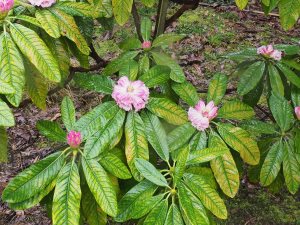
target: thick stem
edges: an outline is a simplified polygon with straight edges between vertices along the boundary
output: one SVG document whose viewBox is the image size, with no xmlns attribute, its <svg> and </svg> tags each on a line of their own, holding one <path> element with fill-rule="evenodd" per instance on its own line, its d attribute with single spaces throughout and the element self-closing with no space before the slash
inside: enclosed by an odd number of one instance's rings
<svg viewBox="0 0 300 225">
<path fill-rule="evenodd" d="M 166 21 L 167 12 L 169 1 L 170 0 L 160 0 L 159 2 L 158 9 L 156 25 L 155 31 L 155 35 L 156 37 L 164 33 L 165 29 L 165 25 Z"/>
<path fill-rule="evenodd" d="M 141 32 L 141 24 L 139 15 L 137 9 L 135 2 L 133 2 L 132 9 L 132 13 L 135 25 L 139 40 L 142 42 L 143 42 L 143 40 Z"/>
</svg>

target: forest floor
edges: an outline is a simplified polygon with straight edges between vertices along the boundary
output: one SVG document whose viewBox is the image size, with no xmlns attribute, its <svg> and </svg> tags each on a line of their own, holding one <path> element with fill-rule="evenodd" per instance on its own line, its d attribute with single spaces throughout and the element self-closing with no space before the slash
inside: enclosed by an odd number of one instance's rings
<svg viewBox="0 0 300 225">
<path fill-rule="evenodd" d="M 222 55 L 248 47 L 257 47 L 264 44 L 273 43 L 299 43 L 299 25 L 291 31 L 285 32 L 280 28 L 278 17 L 269 17 L 251 12 L 239 12 L 235 6 L 218 6 L 214 7 L 200 7 L 196 10 L 187 12 L 177 21 L 168 28 L 168 32 L 175 32 L 189 34 L 185 40 L 170 47 L 170 53 L 179 59 L 187 77 L 199 90 L 207 90 L 209 78 L 218 71 L 229 75 L 233 72 L 235 64 L 221 57 Z M 101 95 L 76 89 L 71 84 L 68 88 L 59 92 L 48 99 L 48 110 L 42 111 L 30 104 L 23 108 L 15 109 L 16 126 L 9 129 L 10 149 L 9 163 L 0 165 L 0 194 L 10 179 L 25 168 L 54 151 L 58 146 L 53 146 L 38 133 L 35 127 L 37 121 L 43 119 L 60 121 L 60 112 L 59 105 L 63 95 L 70 95 L 74 100 L 79 116 L 83 114 L 101 102 Z M 225 221 L 217 221 L 217 224 L 240 225 L 287 225 L 300 224 L 300 192 L 294 196 L 289 195 L 285 190 L 277 194 L 272 194 L 257 186 L 242 181 L 241 188 L 236 198 L 225 200 L 229 211 L 229 219 Z M 42 207 L 38 206 L 28 210 L 15 212 L 11 210 L 0 199 L 0 225 L 46 225 L 51 223 Z M 110 59 L 120 52 L 117 43 L 133 33 L 128 24 L 125 28 L 116 26 L 112 34 L 108 34 L 101 29 L 95 31 L 94 45 L 99 55 L 106 59 Z M 152 9 L 141 9 L 140 14 L 152 16 L 156 11 Z M 251 6 L 251 10 L 256 9 L 255 5 Z"/>
</svg>

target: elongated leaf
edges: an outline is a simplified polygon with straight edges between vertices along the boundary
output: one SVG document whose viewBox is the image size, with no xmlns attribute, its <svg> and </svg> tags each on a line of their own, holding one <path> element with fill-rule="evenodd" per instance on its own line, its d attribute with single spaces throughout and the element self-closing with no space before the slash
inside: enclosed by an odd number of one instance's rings
<svg viewBox="0 0 300 225">
<path fill-rule="evenodd" d="M 82 157 L 82 165 L 85 177 L 88 185 L 97 202 L 100 206 L 103 211 L 112 216 L 116 216 L 117 214 L 118 209 L 117 204 L 117 198 L 112 184 L 107 174 L 100 164 L 96 161 L 92 159 L 90 160 L 85 159 L 85 157 Z"/>
<path fill-rule="evenodd" d="M 280 21 L 282 26 L 285 30 L 292 28 L 297 21 L 299 17 L 300 5 L 299 1 L 297 0 L 281 0 L 278 5 L 280 17 Z"/>
<path fill-rule="evenodd" d="M 4 86 L 6 82 L 13 90 L 13 94 L 7 94 L 7 98 L 11 104 L 17 107 L 22 99 L 22 96 L 25 83 L 25 78 L 24 73 L 25 71 L 22 57 L 11 37 L 8 33 L 4 33 L 2 40 L 2 45 L 3 49 L 1 54 L 0 71 L 0 79 L 4 81 Z M 9 90 L 8 88 L 8 92 L 12 92 Z M 2 82 L 1 85 L 2 87 Z"/>
<path fill-rule="evenodd" d="M 7 105 L 6 103 L 1 100 L 0 101 L 0 126 L 9 127 L 14 126 L 15 124 L 14 116 L 13 115 L 10 109 Z"/>
<path fill-rule="evenodd" d="M 149 112 L 142 112 L 141 116 L 145 126 L 145 132 L 147 139 L 151 145 L 157 153 L 163 160 L 168 161 L 169 159 L 169 149 L 167 141 L 167 137 L 164 129 L 161 123 L 157 117 L 151 113 Z"/>
<path fill-rule="evenodd" d="M 135 80 L 137 78 L 139 66 L 138 63 L 134 60 L 128 60 L 125 64 L 121 65 L 119 73 L 119 76 L 126 76 L 130 79 L 128 80 Z"/>
<path fill-rule="evenodd" d="M 52 81 L 56 82 L 60 82 L 61 78 L 59 67 L 57 63 L 52 54 L 45 44 L 34 31 L 19 24 L 15 24 L 10 27 L 11 34 L 14 41 L 21 51 L 39 71 L 43 76 Z"/>
<path fill-rule="evenodd" d="M 95 17 L 95 12 L 93 6 L 84 2 L 69 2 L 63 1 L 65 2 L 59 2 L 54 5 L 55 8 L 58 8 L 64 11 L 70 15 L 76 16 L 87 17 Z"/>
<path fill-rule="evenodd" d="M 24 21 L 34 25 L 43 29 L 43 28 L 38 20 L 38 19 L 35 18 L 30 16 L 19 14 L 21 15 L 17 15 L 14 17 L 18 20 Z"/>
<path fill-rule="evenodd" d="M 283 142 L 279 141 L 274 144 L 273 144 L 268 153 L 266 158 L 265 159 L 260 172 L 260 182 L 263 186 L 267 186 L 271 184 L 274 181 L 278 174 L 280 170 L 283 159 L 284 151 L 283 146 L 284 148 Z"/>
<path fill-rule="evenodd" d="M 291 98 L 294 106 L 299 106 L 300 104 L 300 88 L 295 87 L 297 86 L 292 85 L 291 92 Z"/>
<path fill-rule="evenodd" d="M 293 111 L 291 106 L 287 100 L 285 98 L 272 94 L 271 98 L 270 96 L 269 104 L 271 112 L 280 128 L 284 131 L 286 131 L 290 129 L 294 121 Z"/>
<path fill-rule="evenodd" d="M 20 202 L 30 198 L 36 195 L 46 188 L 56 177 L 63 165 L 65 160 L 64 154 L 61 152 L 57 152 L 34 164 L 30 167 L 26 169 L 15 177 L 10 182 L 3 192 L 2 195 L 2 199 L 7 202 L 12 203 Z"/>
<path fill-rule="evenodd" d="M 207 97 L 207 102 L 213 101 L 215 105 L 218 105 L 224 96 L 226 91 L 228 78 L 227 77 L 226 75 L 219 73 L 218 73 L 214 75 L 214 76 L 211 80 L 209 86 Z"/>
<path fill-rule="evenodd" d="M 147 107 L 150 111 L 159 117 L 160 117 L 164 119 L 169 123 L 176 125 L 180 125 L 186 123 L 187 121 L 187 115 L 185 111 L 179 106 L 177 105 L 173 102 L 168 99 L 164 98 L 153 98 L 153 97 L 149 99 L 149 101 Z"/>
<path fill-rule="evenodd" d="M 184 182 L 193 192 L 201 201 L 204 206 L 208 209 L 216 216 L 221 219 L 226 219 L 227 217 L 227 210 L 223 200 L 221 198 L 218 194 L 216 190 L 209 185 L 203 177 L 191 174 L 185 174 L 184 178 Z"/>
<path fill-rule="evenodd" d="M 172 203 L 170 207 L 169 208 L 167 216 L 165 223 L 165 225 L 184 225 L 180 212 L 176 204 Z"/>
<path fill-rule="evenodd" d="M 113 12 L 116 20 L 118 24 L 122 26 L 123 25 L 126 23 L 130 16 L 133 2 L 133 0 L 121 0 L 123 1 L 116 0 L 112 0 Z"/>
<path fill-rule="evenodd" d="M 269 64 L 268 67 L 269 76 L 269 80 L 272 90 L 277 93 L 283 96 L 284 96 L 284 87 L 282 81 L 282 80 L 278 71 L 276 67 L 271 64 Z"/>
<path fill-rule="evenodd" d="M 85 39 L 80 32 L 78 27 L 73 17 L 67 14 L 63 11 L 61 9 L 55 8 L 50 8 L 49 10 L 53 15 L 56 19 L 59 24 L 61 36 L 65 36 L 74 42 L 79 50 L 85 55 L 89 55 L 90 50 L 88 45 Z"/>
<path fill-rule="evenodd" d="M 76 121 L 75 108 L 75 107 L 72 101 L 69 97 L 65 97 L 62 102 L 61 107 L 62 120 L 68 131 L 71 131 L 74 127 Z"/>
<path fill-rule="evenodd" d="M 141 76 L 139 79 L 144 82 L 146 86 L 150 88 L 158 86 L 165 83 L 169 80 L 170 76 L 170 68 L 166 66 L 163 66 L 157 65 L 153 67 Z"/>
<path fill-rule="evenodd" d="M 241 124 L 241 127 L 246 130 L 251 132 L 254 134 L 273 134 L 276 132 L 276 128 L 273 124 L 264 122 L 257 120 L 248 120 Z"/>
<path fill-rule="evenodd" d="M 156 0 L 141 0 L 141 1 L 145 6 L 150 7 L 151 7 L 155 4 Z"/>
<path fill-rule="evenodd" d="M 152 20 L 147 17 L 143 17 L 141 21 L 141 30 L 142 36 L 144 41 L 149 41 L 151 40 L 152 24 Z"/>
<path fill-rule="evenodd" d="M 119 222 L 123 222 L 128 220 L 132 218 L 132 216 L 137 209 L 137 207 L 140 207 L 139 201 L 143 203 L 145 199 L 151 197 L 157 188 L 157 186 L 149 181 L 147 180 L 143 180 L 145 181 L 140 182 L 126 193 L 119 202 L 118 207 L 119 209 L 118 214 L 115 218 L 115 221 Z"/>
<path fill-rule="evenodd" d="M 193 85 L 188 82 L 185 82 L 181 83 L 174 83 L 172 86 L 172 88 L 175 92 L 180 98 L 191 106 L 195 106 L 198 103 L 199 99 L 198 94 L 196 89 Z"/>
<path fill-rule="evenodd" d="M 112 3 L 111 0 L 102 0 L 94 2 L 96 6 L 95 13 L 99 12 L 99 16 L 97 17 L 100 17 L 111 18 L 113 15 Z"/>
<path fill-rule="evenodd" d="M 159 194 L 159 195 L 148 197 L 143 200 L 144 201 L 139 201 L 136 205 L 136 207 L 134 211 L 132 213 L 132 219 L 138 219 L 148 214 L 151 210 L 157 206 L 160 201 L 161 203 L 161 201 L 164 196 L 164 194 Z"/>
<path fill-rule="evenodd" d="M 240 120 L 247 119 L 251 119 L 255 114 L 254 110 L 248 105 L 242 102 L 235 100 L 233 101 L 229 101 L 225 103 L 224 104 L 220 109 L 218 112 L 218 116 L 221 118 L 230 119 L 235 119 Z"/>
<path fill-rule="evenodd" d="M 41 134 L 48 138 L 49 140 L 61 142 L 66 142 L 66 134 L 64 130 L 60 127 L 58 123 L 55 122 L 42 120 L 43 121 L 38 121 L 37 126 L 37 128 Z"/>
<path fill-rule="evenodd" d="M 187 162 L 187 165 L 197 164 L 211 161 L 211 160 L 216 158 L 228 152 L 228 149 L 212 148 L 205 148 L 207 149 L 193 151 L 189 156 L 189 158 Z"/>
<path fill-rule="evenodd" d="M 53 200 L 52 217 L 53 224 L 61 225 L 78 224 L 80 220 L 80 209 L 81 193 L 79 172 L 76 164 L 74 160 L 73 161 L 65 165 L 59 175 L 55 189 Z"/>
<path fill-rule="evenodd" d="M 290 193 L 295 194 L 299 188 L 300 182 L 300 167 L 295 156 L 294 150 L 293 147 L 293 143 L 294 142 L 290 141 L 288 142 L 284 142 L 284 147 L 283 166 L 283 172 L 286 184 L 287 187 Z"/>
<path fill-rule="evenodd" d="M 237 52 L 230 53 L 226 55 L 225 56 L 225 57 L 230 59 L 233 60 L 239 61 L 248 60 L 255 59 L 253 58 L 257 57 L 257 49 L 255 48 L 250 48 Z"/>
<path fill-rule="evenodd" d="M 43 9 L 41 10 L 36 10 L 35 16 L 43 28 L 50 36 L 54 38 L 58 38 L 61 36 L 60 33 L 60 29 L 58 21 L 57 21 L 55 16 L 49 11 L 47 9 Z"/>
<path fill-rule="evenodd" d="M 180 41 L 182 39 L 187 35 L 180 34 L 170 33 L 166 33 L 168 34 L 163 34 L 157 37 L 153 42 L 153 47 L 156 47 L 165 45 L 169 45 L 173 43 L 174 42 Z"/>
<path fill-rule="evenodd" d="M 137 49 L 141 47 L 141 42 L 138 38 L 134 37 L 129 37 L 131 38 L 126 39 L 122 42 L 119 45 L 120 49 L 121 49 L 125 51 L 127 51 Z"/>
<path fill-rule="evenodd" d="M 115 176 L 121 179 L 129 179 L 132 177 L 131 174 L 126 166 L 118 157 L 113 154 L 109 153 L 107 153 L 104 157 L 100 159 L 100 164 L 109 172 Z"/>
<path fill-rule="evenodd" d="M 165 220 L 168 212 L 168 200 L 166 199 L 162 201 L 157 205 L 155 206 L 146 218 L 143 224 L 144 225 L 163 225 L 165 224 Z"/>
<path fill-rule="evenodd" d="M 218 126 L 218 130 L 221 136 L 230 147 L 239 152 L 242 159 L 247 163 L 251 165 L 256 165 L 259 163 L 260 159 L 260 152 L 258 148 L 257 143 L 251 138 L 249 133 L 242 129 L 228 124 L 226 124 Z"/>
<path fill-rule="evenodd" d="M 185 77 L 184 73 L 182 69 L 178 64 L 177 62 L 167 55 L 163 53 L 160 53 L 152 51 L 151 53 L 153 57 L 156 64 L 170 67 L 171 71 L 170 78 L 174 81 L 179 83 L 183 83 L 185 81 Z"/>
<path fill-rule="evenodd" d="M 112 102 L 106 102 L 96 107 L 92 110 L 83 116 L 76 122 L 75 129 L 80 131 L 85 139 L 93 135 L 98 131 L 99 131 L 101 127 L 105 126 L 106 123 L 114 117 L 119 110 L 119 108 L 115 103 L 111 101 Z"/>
<path fill-rule="evenodd" d="M 258 103 L 260 100 L 264 90 L 264 79 L 261 79 L 257 86 L 245 95 L 244 95 L 242 99 L 244 103 L 248 104 L 249 106 L 253 107 L 258 104 Z"/>
<path fill-rule="evenodd" d="M 205 225 L 210 224 L 205 209 L 202 204 L 201 202 L 192 192 L 186 185 L 181 183 L 178 187 L 178 191 L 180 206 L 182 214 L 184 214 L 184 219 L 186 224 L 195 225 Z"/>
<path fill-rule="evenodd" d="M 136 158 L 135 161 L 135 165 L 137 169 L 141 174 L 144 177 L 148 180 L 155 184 L 159 186 L 163 186 L 168 187 L 168 184 L 166 179 L 165 178 L 152 164 L 145 160 L 140 158 Z"/>
<path fill-rule="evenodd" d="M 192 166 L 194 167 L 188 167 L 185 172 L 185 174 L 195 174 L 193 175 L 201 176 L 201 178 L 205 180 L 205 182 L 209 184 L 212 188 L 216 189 L 218 188 L 217 183 L 214 176 L 212 171 L 211 169 L 207 167 L 203 167 L 197 166 L 198 167 Z"/>
<path fill-rule="evenodd" d="M 265 63 L 260 61 L 259 61 L 255 63 L 254 63 L 248 67 L 246 71 L 241 75 L 240 80 L 238 87 L 238 92 L 240 95 L 244 95 L 253 90 L 262 78 L 265 70 Z"/>
<path fill-rule="evenodd" d="M 177 185 L 180 181 L 185 171 L 187 164 L 186 165 L 189 155 L 189 148 L 188 146 L 180 150 L 180 152 L 177 158 L 177 160 L 174 172 L 174 184 Z"/>
<path fill-rule="evenodd" d="M 95 158 L 107 148 L 110 146 L 111 142 L 119 133 L 122 128 L 125 117 L 125 113 L 122 109 L 118 108 L 114 113 L 108 116 L 112 117 L 110 119 L 105 121 L 105 123 L 100 127 L 102 128 L 90 138 L 87 141 L 84 147 L 85 152 L 84 152 L 87 158 Z"/>
<path fill-rule="evenodd" d="M 125 146 L 125 152 L 127 160 L 127 162 L 132 173 L 132 174 L 136 180 L 141 180 L 142 178 L 139 172 L 136 167 L 135 163 L 135 159 L 138 158 L 148 160 L 149 158 L 148 146 L 145 133 L 145 127 L 143 122 L 138 113 L 132 112 L 132 111 L 128 113 L 126 122 L 125 127 L 125 137 L 126 141 Z"/>
<path fill-rule="evenodd" d="M 193 152 L 193 151 L 205 149 L 207 146 L 207 137 L 206 132 L 197 132 L 192 138 L 190 141 L 189 146 L 190 144 L 190 151 Z"/>
<path fill-rule="evenodd" d="M 188 122 L 188 123 L 182 125 L 176 128 L 168 134 L 167 140 L 169 145 L 170 151 L 174 151 L 185 145 L 187 143 L 188 143 L 191 138 L 195 132 L 195 128 Z"/>
<path fill-rule="evenodd" d="M 144 56 L 140 58 L 139 63 L 139 70 L 140 74 L 144 74 L 148 72 L 150 67 L 150 60 L 148 56 L 148 55 L 145 54 Z M 139 79 L 142 80 L 141 76 Z M 149 87 L 147 83 L 146 86 L 148 86 Z"/>
<path fill-rule="evenodd" d="M 4 127 L 0 127 L 0 163 L 2 162 L 6 162 L 8 161 L 7 152 L 7 148 L 8 142 L 7 144 L 8 140 L 6 130 Z"/>
<path fill-rule="evenodd" d="M 300 88 L 300 77 L 291 70 L 286 66 L 284 64 L 278 63 L 277 66 L 282 72 L 290 82 L 299 88 Z"/>
</svg>

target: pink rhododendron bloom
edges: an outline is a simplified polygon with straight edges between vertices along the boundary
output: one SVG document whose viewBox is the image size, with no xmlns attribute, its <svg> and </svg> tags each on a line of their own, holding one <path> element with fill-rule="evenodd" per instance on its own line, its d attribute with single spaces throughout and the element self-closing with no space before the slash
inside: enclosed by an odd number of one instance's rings
<svg viewBox="0 0 300 225">
<path fill-rule="evenodd" d="M 152 41 L 145 41 L 142 43 L 142 47 L 143 49 L 147 49 L 151 48 L 152 43 L 150 42 Z"/>
<path fill-rule="evenodd" d="M 296 106 L 298 107 L 295 107 L 295 113 L 299 121 L 300 119 L 300 106 Z"/>
<path fill-rule="evenodd" d="M 213 101 L 211 101 L 206 105 L 204 101 L 200 100 L 195 107 L 190 107 L 188 111 L 188 117 L 192 124 L 195 128 L 201 131 L 203 131 L 209 127 L 209 122 L 217 116 L 218 107 L 215 106 Z"/>
<path fill-rule="evenodd" d="M 78 148 L 82 142 L 82 140 L 81 133 L 79 132 L 74 131 L 70 131 L 67 136 L 67 142 L 71 148 Z"/>
<path fill-rule="evenodd" d="M 38 6 L 43 8 L 47 8 L 51 6 L 56 3 L 56 0 L 29 0 L 30 4 L 34 6 Z"/>
<path fill-rule="evenodd" d="M 272 45 L 268 45 L 266 46 L 262 46 L 258 48 L 257 49 L 257 54 L 259 54 L 269 58 L 273 58 L 273 59 L 278 61 L 281 60 L 282 56 L 282 52 L 278 50 L 274 49 Z"/>
<path fill-rule="evenodd" d="M 15 0 L 0 0 L 0 14 L 1 12 L 2 16 L 6 16 L 8 12 L 12 7 L 13 9 L 14 1 Z"/>
<path fill-rule="evenodd" d="M 134 108 L 136 112 L 144 108 L 145 108 L 149 98 L 149 90 L 142 81 L 138 80 L 136 81 L 130 81 L 125 75 L 118 80 L 117 85 L 114 86 L 114 89 L 112 95 L 113 99 L 115 100 L 119 107 L 125 110 L 125 111 L 129 111 L 133 109 Z"/>
</svg>

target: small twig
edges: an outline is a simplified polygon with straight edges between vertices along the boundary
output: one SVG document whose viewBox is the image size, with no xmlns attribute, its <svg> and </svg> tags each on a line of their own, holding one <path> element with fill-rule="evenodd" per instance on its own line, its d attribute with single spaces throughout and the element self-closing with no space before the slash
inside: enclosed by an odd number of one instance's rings
<svg viewBox="0 0 300 225">
<path fill-rule="evenodd" d="M 134 22 L 138 36 L 139 39 L 142 43 L 143 41 L 143 40 L 141 32 L 141 23 L 140 19 L 136 6 L 135 2 L 133 2 L 132 9 L 132 13 L 134 21 Z"/>
</svg>

